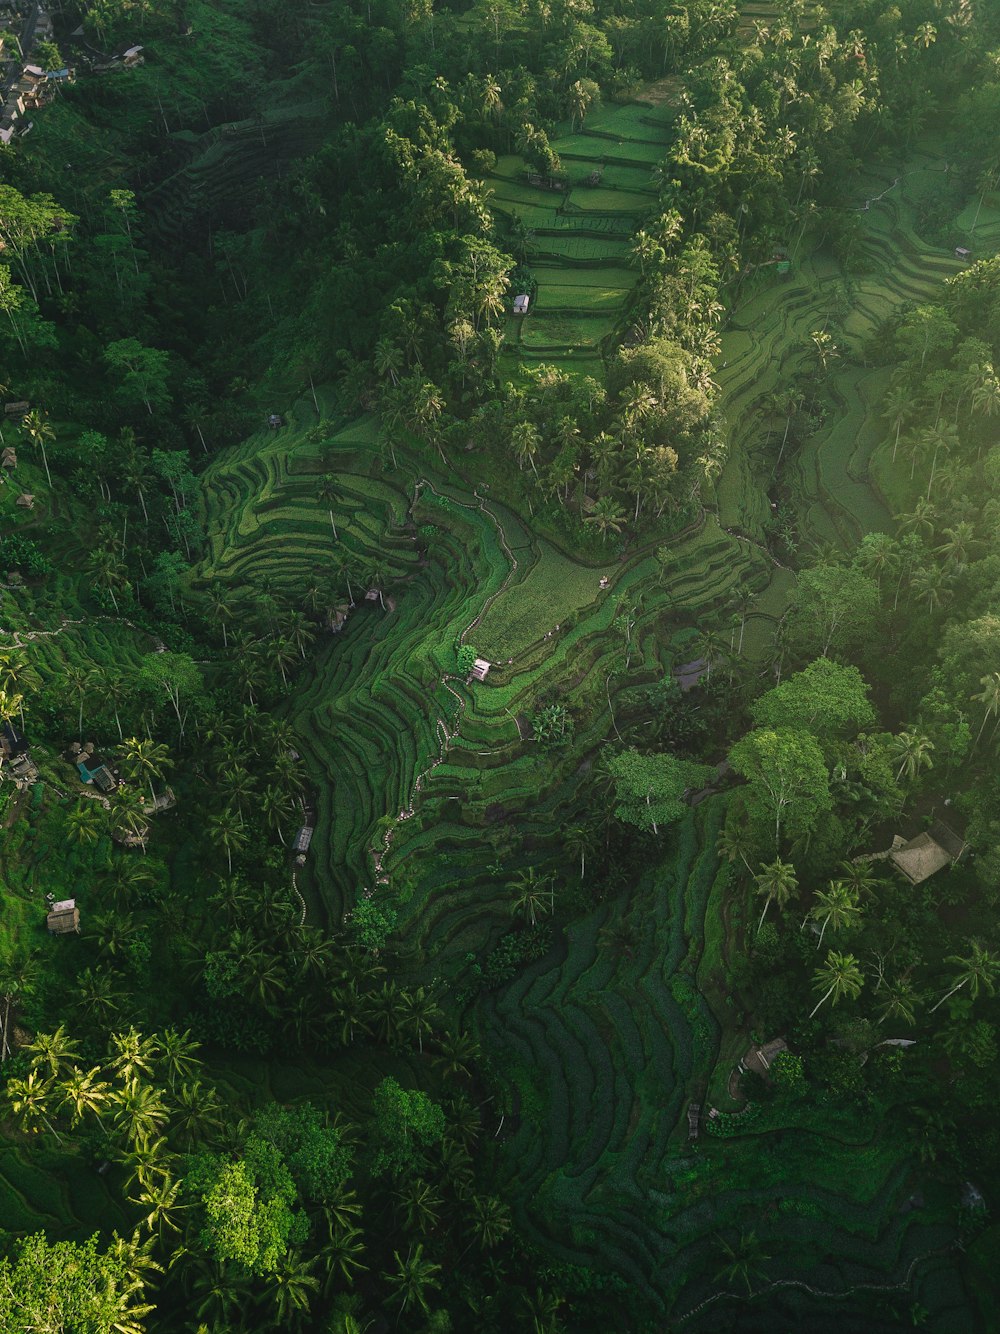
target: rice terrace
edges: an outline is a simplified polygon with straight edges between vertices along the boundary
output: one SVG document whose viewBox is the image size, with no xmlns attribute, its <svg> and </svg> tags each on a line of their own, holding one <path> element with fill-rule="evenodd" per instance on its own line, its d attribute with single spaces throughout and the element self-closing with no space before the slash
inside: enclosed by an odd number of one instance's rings
<svg viewBox="0 0 1000 1334">
<path fill-rule="evenodd" d="M 859 1331 L 996 1329 L 1000 849 L 1000 444 L 999 12 L 976 0 L 794 0 L 420 6 L 227 0 L 78 0 L 53 12 L 12 8 L 0 34 L 0 300 L 7 318 L 0 340 L 0 1333 L 232 1331 Z"/>
</svg>

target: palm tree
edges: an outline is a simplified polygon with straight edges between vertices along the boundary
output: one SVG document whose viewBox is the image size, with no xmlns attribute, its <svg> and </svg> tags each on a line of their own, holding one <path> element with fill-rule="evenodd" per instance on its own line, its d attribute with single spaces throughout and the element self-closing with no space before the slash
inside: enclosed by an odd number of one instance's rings
<svg viewBox="0 0 1000 1334">
<path fill-rule="evenodd" d="M 137 738 L 133 736 L 125 740 L 119 750 L 122 767 L 129 781 L 138 783 L 147 781 L 154 808 L 156 800 L 153 778 L 162 778 L 165 770 L 173 766 L 166 745 L 156 743 L 148 738 Z"/>
<path fill-rule="evenodd" d="M 515 879 L 508 883 L 507 888 L 514 891 L 515 897 L 510 909 L 515 915 L 519 914 L 527 916 L 532 927 L 537 925 L 537 915 L 554 912 L 554 888 L 551 875 L 539 877 L 533 865 L 520 873 Z"/>
<path fill-rule="evenodd" d="M 381 1276 L 392 1290 L 392 1300 L 399 1303 L 401 1315 L 412 1305 L 416 1305 L 427 1317 L 431 1313 L 427 1296 L 428 1290 L 440 1288 L 440 1280 L 437 1276 L 441 1270 L 441 1266 L 423 1258 L 424 1247 L 421 1243 L 410 1247 L 404 1260 L 398 1251 L 393 1252 L 397 1267 L 394 1272 L 386 1272 Z"/>
<path fill-rule="evenodd" d="M 137 1074 L 146 1077 L 151 1076 L 161 1053 L 159 1042 L 155 1037 L 145 1038 L 134 1025 L 126 1031 L 112 1034 L 109 1040 L 110 1068 L 126 1081 L 133 1079 Z"/>
<path fill-rule="evenodd" d="M 435 1060 L 444 1075 L 450 1080 L 458 1078 L 471 1079 L 475 1063 L 479 1056 L 479 1048 L 474 1037 L 465 1030 L 453 1030 L 439 1036 L 436 1040 L 438 1050 Z"/>
<path fill-rule="evenodd" d="M 510 1212 L 506 1204 L 496 1196 L 475 1196 L 472 1201 L 472 1228 L 479 1246 L 484 1250 L 492 1250 L 507 1236 L 512 1226 Z"/>
<path fill-rule="evenodd" d="M 82 800 L 66 815 L 66 837 L 69 842 L 78 846 L 90 846 L 96 843 L 105 829 L 105 820 L 103 808 L 99 802 L 90 800 Z"/>
<path fill-rule="evenodd" d="M 318 499 L 327 506 L 334 540 L 339 541 L 334 515 L 333 508 L 342 498 L 341 492 L 336 483 L 336 478 L 330 473 L 324 475 L 317 493 Z"/>
<path fill-rule="evenodd" d="M 60 1107 L 67 1106 L 71 1109 L 71 1125 L 78 1125 L 86 1113 L 90 1112 L 99 1117 L 107 1104 L 111 1086 L 108 1082 L 100 1079 L 100 1067 L 96 1066 L 86 1071 L 74 1065 L 58 1084 L 61 1095 Z"/>
<path fill-rule="evenodd" d="M 197 1144 L 219 1130 L 223 1123 L 222 1106 L 214 1089 L 202 1085 L 197 1079 L 189 1083 L 184 1083 L 174 1091 L 174 1104 L 172 1112 L 172 1130 L 181 1137 L 181 1143 L 190 1150 Z"/>
<path fill-rule="evenodd" d="M 328 1293 L 333 1286 L 342 1282 L 352 1285 L 359 1274 L 368 1269 L 360 1258 L 365 1252 L 364 1235 L 362 1229 L 349 1222 L 338 1221 L 331 1214 L 327 1206 L 323 1206 L 322 1212 L 327 1222 L 327 1235 L 325 1240 L 319 1243 L 319 1256 L 325 1276 L 323 1289 Z M 354 1327 L 360 1331 L 360 1326 Z"/>
<path fill-rule="evenodd" d="M 443 1206 L 443 1199 L 434 1186 L 419 1178 L 403 1181 L 394 1193 L 395 1201 L 407 1232 L 428 1233 L 433 1231 L 440 1219 L 440 1211 Z"/>
<path fill-rule="evenodd" d="M 741 828 L 730 819 L 717 836 L 716 849 L 720 856 L 732 865 L 739 857 L 749 874 L 753 872 L 746 855 L 751 848 L 751 843 L 747 831 Z"/>
<path fill-rule="evenodd" d="M 385 611 L 384 589 L 390 577 L 391 572 L 387 562 L 380 558 L 376 557 L 369 562 L 366 568 L 365 577 L 370 587 L 375 588 L 378 592 L 381 606 Z"/>
<path fill-rule="evenodd" d="M 313 1296 L 320 1288 L 319 1280 L 311 1273 L 317 1262 L 317 1258 L 305 1259 L 299 1251 L 289 1249 L 271 1275 L 267 1291 L 273 1302 L 278 1323 L 281 1329 L 287 1329 L 299 1324 L 309 1312 Z"/>
<path fill-rule="evenodd" d="M 913 783 L 922 768 L 932 768 L 933 764 L 930 752 L 934 751 L 934 745 L 925 735 L 909 729 L 895 737 L 892 744 L 893 758 L 900 761 L 895 780 L 899 782 L 905 772 L 907 781 Z"/>
<path fill-rule="evenodd" d="M 188 1079 L 201 1069 L 203 1064 L 195 1055 L 201 1048 L 201 1044 L 192 1037 L 189 1029 L 182 1033 L 170 1026 L 159 1035 L 159 1059 L 167 1076 L 169 1086 L 172 1091 L 177 1083 Z"/>
<path fill-rule="evenodd" d="M 860 899 L 873 895 L 879 882 L 878 877 L 872 874 L 869 863 L 862 861 L 842 861 L 839 865 L 839 871 L 838 880 L 847 885 L 852 892 Z"/>
<path fill-rule="evenodd" d="M 355 604 L 350 576 L 353 560 L 347 552 L 340 550 L 334 558 L 334 571 L 345 578 L 348 594 L 349 603 L 352 608 Z"/>
<path fill-rule="evenodd" d="M 888 1020 L 899 1021 L 911 1027 L 915 1024 L 915 1013 L 919 998 L 912 985 L 907 979 L 901 979 L 894 985 L 887 985 L 881 995 L 877 1021 L 880 1025 Z"/>
<path fill-rule="evenodd" d="M 208 599 L 211 618 L 221 627 L 224 649 L 228 649 L 228 639 L 227 622 L 232 619 L 233 613 L 232 603 L 226 590 L 219 583 L 213 582 L 208 591 Z"/>
<path fill-rule="evenodd" d="M 586 855 L 595 848 L 597 841 L 597 832 L 592 824 L 586 825 L 576 825 L 563 832 L 563 841 L 566 851 L 575 858 L 579 854 L 580 862 L 580 875 L 581 883 L 585 878 Z"/>
<path fill-rule="evenodd" d="M 1000 722 L 1000 672 L 994 672 L 980 678 L 980 683 L 984 689 L 978 694 L 971 696 L 972 701 L 982 704 L 984 708 L 983 720 L 975 740 L 974 747 L 977 745 L 988 720 L 992 716 Z"/>
<path fill-rule="evenodd" d="M 241 851 L 247 844 L 248 836 L 241 817 L 230 807 L 226 807 L 224 811 L 210 819 L 208 823 L 213 840 L 222 845 L 226 853 L 229 874 L 232 875 L 232 863 L 233 853 Z"/>
<path fill-rule="evenodd" d="M 278 835 L 281 844 L 286 845 L 282 830 L 283 826 L 292 820 L 295 813 L 294 803 L 286 790 L 275 785 L 266 787 L 260 798 L 260 805 L 269 828 Z"/>
<path fill-rule="evenodd" d="M 32 1069 L 24 1079 L 15 1078 L 7 1080 L 6 1093 L 12 1111 L 24 1131 L 36 1131 L 42 1124 L 62 1143 L 60 1137 L 48 1115 L 55 1085 L 53 1078 L 45 1079 L 38 1069 Z"/>
<path fill-rule="evenodd" d="M 813 972 L 813 988 L 816 992 L 825 991 L 809 1016 L 810 1020 L 829 998 L 834 1006 L 845 997 L 856 999 L 861 992 L 864 982 L 864 976 L 856 958 L 851 954 L 843 954 L 830 950 L 827 955 L 825 963 Z"/>
<path fill-rule="evenodd" d="M 845 883 L 836 880 L 831 882 L 827 890 L 817 892 L 815 904 L 808 913 L 809 918 L 823 923 L 817 944 L 817 949 L 821 948 L 826 929 L 830 926 L 837 932 L 855 924 L 861 915 L 861 908 L 856 895 Z"/>
<path fill-rule="evenodd" d="M 763 864 L 760 872 L 754 876 L 755 892 L 764 898 L 764 907 L 757 928 L 758 934 L 762 927 L 765 915 L 772 902 L 776 902 L 781 912 L 798 892 L 798 883 L 794 867 L 776 858 L 773 863 Z"/>
<path fill-rule="evenodd" d="M 953 579 L 951 572 L 936 565 L 931 564 L 917 569 L 913 574 L 910 585 L 919 598 L 927 600 L 927 609 L 930 614 L 942 606 Z"/>
<path fill-rule="evenodd" d="M 41 413 L 38 409 L 33 409 L 24 416 L 21 423 L 21 428 L 34 446 L 40 449 L 50 490 L 52 485 L 45 447 L 45 442 L 55 440 L 55 431 L 45 414 Z"/>
<path fill-rule="evenodd" d="M 87 695 L 95 680 L 93 671 L 71 663 L 63 669 L 63 683 L 70 692 L 76 696 L 79 702 L 78 738 L 82 743 L 83 735 L 83 718 L 84 706 Z"/>
<path fill-rule="evenodd" d="M 421 1056 L 423 1052 L 423 1037 L 431 1035 L 434 1031 L 434 1020 L 441 1018 L 442 1012 L 434 996 L 425 986 L 421 985 L 414 990 L 403 993 L 405 1012 L 402 1026 L 418 1037 L 418 1048 Z"/>
<path fill-rule="evenodd" d="M 32 1056 L 31 1067 L 35 1070 L 45 1069 L 49 1077 L 54 1080 L 61 1076 L 74 1066 L 79 1057 L 79 1044 L 68 1036 L 65 1025 L 61 1024 L 53 1033 L 38 1033 L 31 1043 L 26 1044 L 23 1050 Z"/>
<path fill-rule="evenodd" d="M 619 504 L 610 496 L 604 496 L 596 502 L 592 511 L 584 519 L 584 523 L 593 523 L 597 528 L 603 541 L 606 541 L 609 533 L 618 535 L 622 532 L 627 516 Z"/>
<path fill-rule="evenodd" d="M 140 1222 L 151 1234 L 156 1231 L 162 1245 L 164 1229 L 176 1233 L 182 1229 L 176 1215 L 191 1206 L 180 1202 L 183 1183 L 181 1179 L 173 1179 L 169 1172 L 164 1172 L 158 1181 L 150 1181 L 142 1185 L 138 1197 L 129 1197 L 130 1201 L 146 1211 Z"/>
<path fill-rule="evenodd" d="M 155 1138 L 167 1123 L 169 1116 L 161 1091 L 132 1075 L 122 1088 L 112 1092 L 109 1101 L 115 1109 L 113 1120 L 115 1127 L 124 1134 L 131 1144 L 146 1139 Z"/>
<path fill-rule="evenodd" d="M 77 993 L 81 1006 L 93 1016 L 95 1023 L 103 1027 L 109 1024 L 121 1007 L 123 997 L 118 974 L 105 963 L 95 968 L 86 968 L 77 976 Z"/>
<path fill-rule="evenodd" d="M 720 1236 L 719 1243 L 723 1263 L 718 1272 L 718 1277 L 732 1283 L 741 1282 L 746 1286 L 747 1294 L 753 1294 L 753 1278 L 761 1276 L 762 1266 L 771 1258 L 763 1249 L 754 1230 L 746 1233 L 741 1232 L 735 1245 Z"/>
<path fill-rule="evenodd" d="M 928 1013 L 932 1013 L 960 989 L 967 988 L 971 997 L 976 1000 L 981 987 L 991 998 L 995 993 L 996 985 L 1000 977 L 1000 957 L 991 954 L 976 941 L 970 941 L 971 953 L 967 956 L 947 956 L 945 962 L 956 966 L 958 980 L 944 996 L 932 1006 Z"/>
</svg>

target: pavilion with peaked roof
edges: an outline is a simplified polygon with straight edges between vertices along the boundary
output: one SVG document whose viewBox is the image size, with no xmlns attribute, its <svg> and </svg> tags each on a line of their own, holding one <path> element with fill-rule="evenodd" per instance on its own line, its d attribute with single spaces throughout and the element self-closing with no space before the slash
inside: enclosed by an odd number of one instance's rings
<svg viewBox="0 0 1000 1334">
<path fill-rule="evenodd" d="M 910 840 L 904 840 L 899 834 L 894 838 L 888 859 L 913 885 L 920 884 L 945 867 L 956 863 L 964 853 L 966 845 L 956 833 L 941 821 L 935 821 L 930 830 L 922 832 Z"/>
</svg>

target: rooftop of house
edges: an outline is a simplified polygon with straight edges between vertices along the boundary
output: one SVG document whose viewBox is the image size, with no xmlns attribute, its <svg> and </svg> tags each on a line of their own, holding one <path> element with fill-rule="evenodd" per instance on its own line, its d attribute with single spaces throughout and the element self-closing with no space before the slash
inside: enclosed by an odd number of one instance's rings
<svg viewBox="0 0 1000 1334">
<path fill-rule="evenodd" d="M 919 884 L 951 862 L 948 854 L 925 832 L 908 841 L 903 840 L 897 835 L 889 858 L 892 862 L 912 884 Z"/>
</svg>

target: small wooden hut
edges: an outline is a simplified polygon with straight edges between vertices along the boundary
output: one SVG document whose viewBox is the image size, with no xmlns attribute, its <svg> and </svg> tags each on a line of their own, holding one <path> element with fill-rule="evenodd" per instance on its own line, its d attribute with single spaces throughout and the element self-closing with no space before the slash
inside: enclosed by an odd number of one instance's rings
<svg viewBox="0 0 1000 1334">
<path fill-rule="evenodd" d="M 80 915 L 74 898 L 61 901 L 53 902 L 47 913 L 46 923 L 49 933 L 56 934 L 78 933 L 80 928 Z"/>
</svg>

